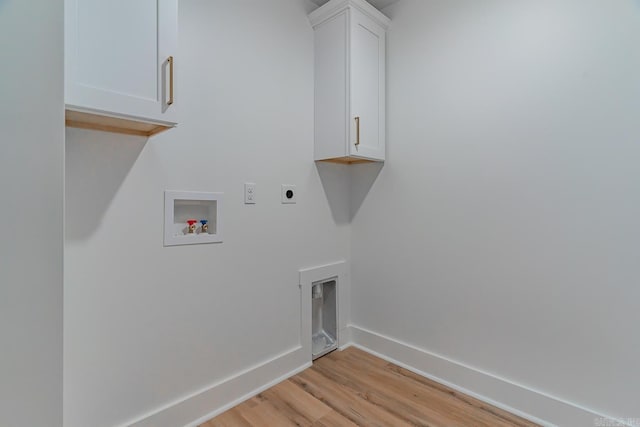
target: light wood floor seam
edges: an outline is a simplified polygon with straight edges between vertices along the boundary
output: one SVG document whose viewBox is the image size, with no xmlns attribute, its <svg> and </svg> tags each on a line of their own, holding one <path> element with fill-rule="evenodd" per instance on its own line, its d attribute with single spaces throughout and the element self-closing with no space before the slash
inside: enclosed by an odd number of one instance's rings
<svg viewBox="0 0 640 427">
<path fill-rule="evenodd" d="M 336 351 L 314 362 L 313 366 L 267 390 L 205 423 L 199 427 L 285 427 L 294 426 L 317 427 L 389 426 L 457 427 L 467 426 L 480 427 L 530 427 L 538 425 L 529 421 L 371 355 L 357 348 L 352 347 L 342 351 Z"/>
</svg>

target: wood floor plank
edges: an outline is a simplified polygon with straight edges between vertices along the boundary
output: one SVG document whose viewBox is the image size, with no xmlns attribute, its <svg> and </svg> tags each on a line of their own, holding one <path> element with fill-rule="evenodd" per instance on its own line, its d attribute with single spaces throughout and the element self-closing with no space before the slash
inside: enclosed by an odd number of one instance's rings
<svg viewBox="0 0 640 427">
<path fill-rule="evenodd" d="M 297 425 L 309 425 L 331 412 L 331 408 L 307 393 L 305 393 L 296 385 L 290 381 L 286 380 L 271 389 L 261 393 L 265 400 L 285 415 L 291 421 Z"/>
<path fill-rule="evenodd" d="M 201 427 L 252 427 L 251 423 L 242 417 L 240 410 L 237 407 L 227 411 L 215 418 L 202 425 Z"/>
<path fill-rule="evenodd" d="M 354 390 L 368 390 L 363 398 L 369 402 L 386 410 L 412 425 L 439 425 L 449 422 L 455 422 L 462 425 L 472 423 L 479 427 L 503 427 L 499 420 L 484 414 L 467 415 L 457 402 L 448 400 L 446 396 L 442 396 L 438 393 L 428 389 L 413 387 L 400 379 L 375 372 L 367 372 L 356 365 L 348 364 L 333 363 L 330 367 L 318 366 L 319 370 L 330 379 Z"/>
<path fill-rule="evenodd" d="M 265 400 L 258 405 L 245 411 L 242 411 L 243 418 L 253 427 L 269 427 L 280 426 L 285 427 L 296 426 L 300 425 L 292 421 L 276 407 L 269 402 Z"/>
<path fill-rule="evenodd" d="M 359 392 L 362 399 L 389 412 L 409 425 L 427 426 L 445 422 L 447 417 L 440 416 L 438 412 L 427 406 L 421 407 L 397 394 L 390 389 L 389 384 L 375 382 L 370 373 L 368 374 L 348 366 L 339 366 L 336 362 L 329 367 L 324 364 L 319 364 L 314 368 L 332 381 L 342 385 L 356 393 L 360 390 L 367 390 L 364 392 Z"/>
<path fill-rule="evenodd" d="M 332 382 L 312 367 L 304 371 L 291 379 L 294 382 L 300 385 L 305 391 L 324 403 L 338 413 L 352 422 L 358 425 L 387 426 L 407 426 L 411 424 L 384 410 L 362 398 L 362 395 L 357 394 L 338 383 Z"/>
<path fill-rule="evenodd" d="M 358 425 L 343 417 L 335 411 L 331 411 L 325 416 L 313 423 L 311 427 L 358 427 Z"/>
<path fill-rule="evenodd" d="M 383 371 L 393 373 L 409 381 L 414 382 L 420 386 L 435 390 L 442 396 L 448 396 L 467 405 L 491 414 L 509 425 L 532 427 L 538 425 L 508 412 L 499 409 L 482 401 L 469 396 L 452 389 L 434 381 L 376 357 L 363 351 L 344 351 L 341 356 L 345 359 L 354 361 L 360 366 L 372 365 L 370 370 L 378 374 L 378 367 Z"/>
<path fill-rule="evenodd" d="M 514 415 L 506 412 L 353 347 L 342 351 L 336 351 L 314 362 L 312 367 L 300 373 L 207 422 L 200 427 L 280 427 L 295 426 L 318 427 L 389 426 L 465 427 L 532 427 L 537 425 Z"/>
<path fill-rule="evenodd" d="M 370 395 L 389 407 L 391 411 L 398 411 L 413 421 L 426 419 L 433 423 L 441 423 L 444 419 L 464 425 L 473 424 L 478 427 L 485 426 L 493 426 L 497 427 L 514 425 L 486 411 L 478 412 L 469 411 L 473 406 L 468 402 L 441 390 L 415 383 L 402 374 L 410 371 L 397 372 L 386 369 L 372 369 L 366 365 L 360 356 L 361 352 L 356 354 L 355 358 L 338 360 L 327 366 L 327 375 L 334 375 L 333 380 L 338 381 L 348 378 L 354 383 L 353 387 L 361 389 L 374 390 L 381 390 L 378 397 L 375 392 Z M 383 367 L 388 368 L 388 363 Z"/>
</svg>

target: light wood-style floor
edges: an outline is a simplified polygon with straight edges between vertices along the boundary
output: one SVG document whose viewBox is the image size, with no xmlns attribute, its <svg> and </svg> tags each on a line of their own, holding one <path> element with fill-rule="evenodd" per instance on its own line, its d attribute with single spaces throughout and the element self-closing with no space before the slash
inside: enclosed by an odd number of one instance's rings
<svg viewBox="0 0 640 427">
<path fill-rule="evenodd" d="M 361 350 L 352 347 L 342 351 L 336 351 L 316 361 L 312 367 L 241 404 L 205 423 L 200 427 L 273 427 L 302 426 L 325 427 L 358 426 L 471 426 L 475 427 L 486 426 L 496 427 L 507 426 L 535 426 L 535 424 L 458 392 L 373 356 Z"/>
</svg>

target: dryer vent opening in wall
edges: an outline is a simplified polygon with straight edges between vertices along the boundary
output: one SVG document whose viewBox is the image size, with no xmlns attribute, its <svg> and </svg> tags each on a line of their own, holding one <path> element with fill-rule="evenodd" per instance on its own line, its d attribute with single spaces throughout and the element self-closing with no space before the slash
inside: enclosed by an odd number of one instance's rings
<svg viewBox="0 0 640 427">
<path fill-rule="evenodd" d="M 337 297 L 336 280 L 313 282 L 311 295 L 312 301 L 312 359 L 314 360 L 337 348 Z"/>
</svg>

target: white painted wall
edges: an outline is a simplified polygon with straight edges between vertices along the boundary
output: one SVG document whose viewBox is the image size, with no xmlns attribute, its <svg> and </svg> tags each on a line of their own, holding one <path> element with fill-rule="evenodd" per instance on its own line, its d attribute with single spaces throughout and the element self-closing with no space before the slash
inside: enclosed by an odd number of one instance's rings
<svg viewBox="0 0 640 427">
<path fill-rule="evenodd" d="M 63 96 L 63 0 L 36 0 L 27 2 L 16 0 L 0 0 L 0 51 L 3 57 L 0 72 L 0 195 L 0 222 L 4 227 L 0 241 L 0 426 L 62 426 L 62 292 L 64 119 Z"/>
<path fill-rule="evenodd" d="M 388 161 L 370 190 L 359 182 L 376 172 L 358 165 L 354 172 L 353 200 L 362 201 L 352 224 L 352 316 L 354 324 L 584 406 L 619 417 L 638 417 L 640 338 L 636 330 L 640 320 L 640 190 L 640 3 L 630 0 L 607 2 L 597 0 L 531 1 L 484 0 L 402 0 L 384 11 L 394 20 L 388 36 Z"/>
<path fill-rule="evenodd" d="M 73 129 L 67 130 L 65 300 L 65 425 L 102 427 L 127 423 L 299 345 L 300 321 L 298 270 L 348 258 L 349 248 L 348 170 L 342 165 L 322 165 L 319 171 L 313 162 L 313 34 L 306 16 L 311 4 L 297 0 L 250 0 L 232 1 L 180 0 L 180 52 L 176 59 L 178 77 L 176 97 L 181 115 L 179 128 L 148 139 Z M 225 192 L 225 243 L 163 248 L 163 193 L 164 189 Z M 280 184 L 297 184 L 298 204 L 280 204 Z M 243 182 L 257 183 L 257 205 L 243 205 Z"/>
</svg>

